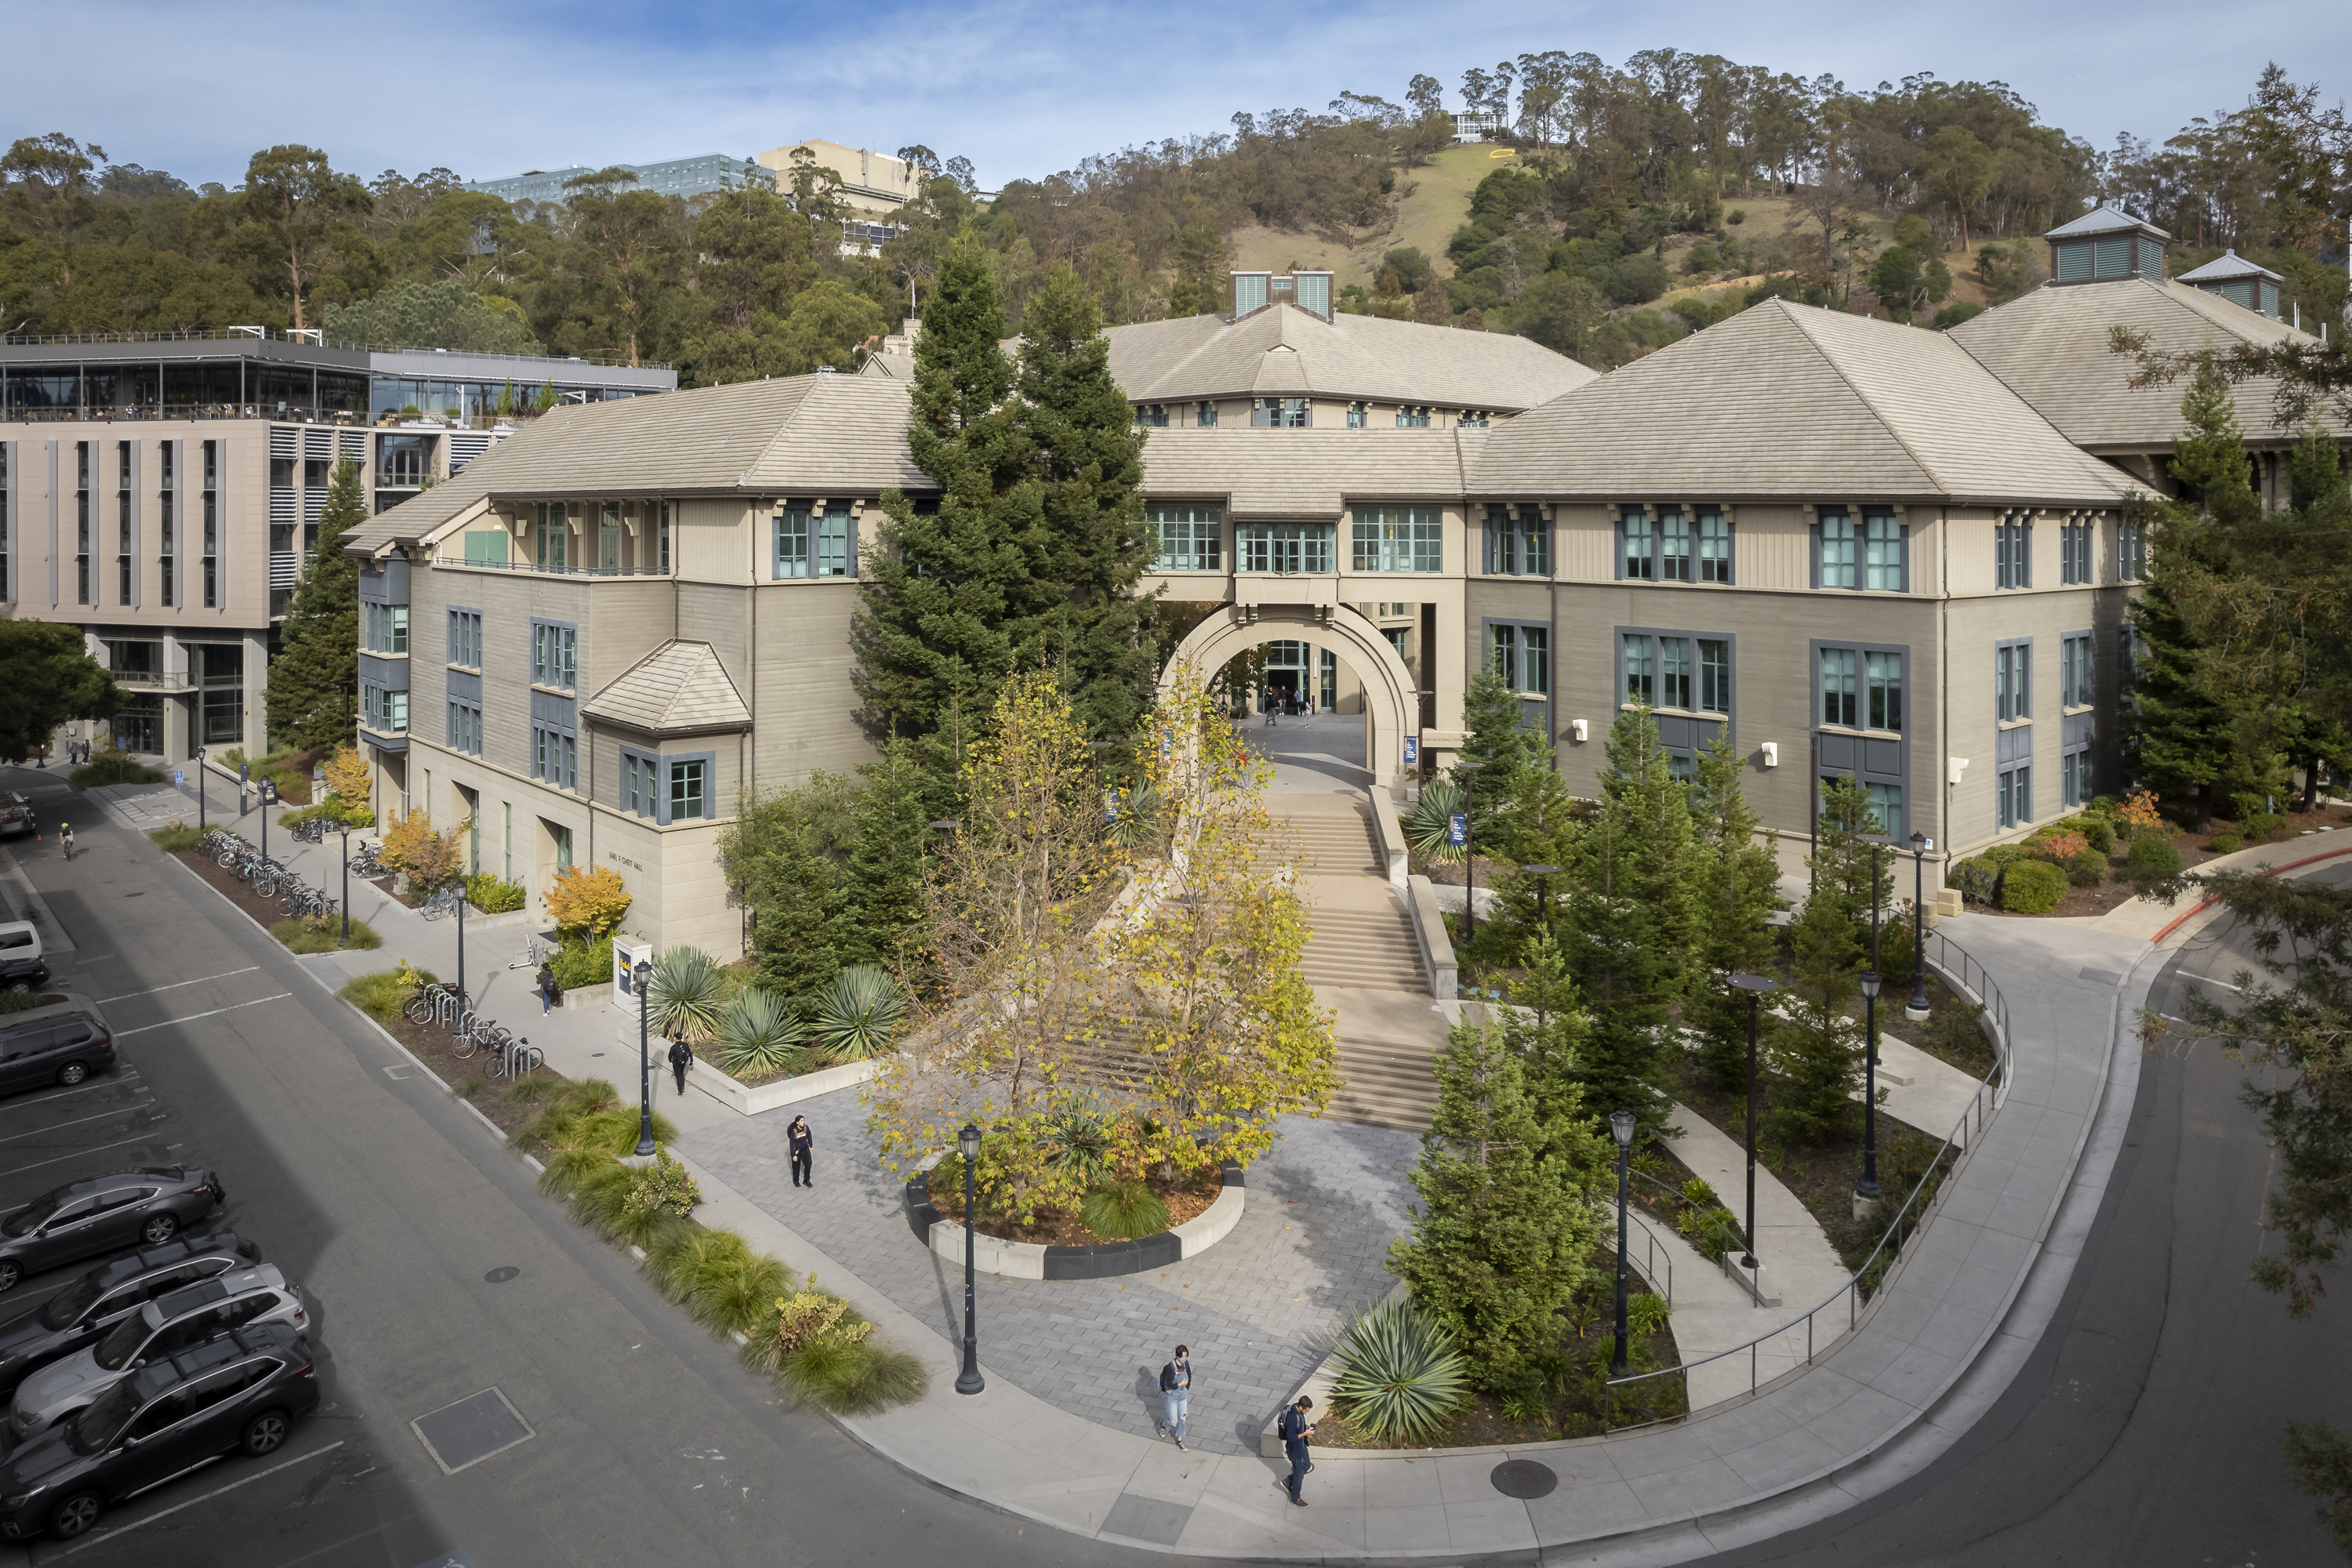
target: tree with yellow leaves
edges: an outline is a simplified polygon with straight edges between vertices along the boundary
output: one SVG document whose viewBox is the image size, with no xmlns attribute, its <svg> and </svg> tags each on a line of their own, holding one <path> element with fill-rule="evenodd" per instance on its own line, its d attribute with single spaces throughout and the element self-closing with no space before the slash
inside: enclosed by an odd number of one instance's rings
<svg viewBox="0 0 2352 1568">
<path fill-rule="evenodd" d="M 572 866 L 559 870 L 545 897 L 549 915 L 562 931 L 582 933 L 593 943 L 616 928 L 634 900 L 618 872 L 606 868 Z"/>
</svg>

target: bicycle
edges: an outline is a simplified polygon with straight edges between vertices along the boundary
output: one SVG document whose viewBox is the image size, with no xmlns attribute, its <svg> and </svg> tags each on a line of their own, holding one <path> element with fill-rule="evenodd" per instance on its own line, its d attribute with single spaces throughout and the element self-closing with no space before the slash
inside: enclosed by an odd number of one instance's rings
<svg viewBox="0 0 2352 1568">
<path fill-rule="evenodd" d="M 465 895 L 462 887 L 454 884 L 436 891 L 420 907 L 420 911 L 427 920 L 438 920 L 454 913 Z"/>
<path fill-rule="evenodd" d="M 392 868 L 381 860 L 375 844 L 363 844 L 359 851 L 352 856 L 348 863 L 349 870 L 365 879 L 373 879 L 391 874 Z"/>
</svg>

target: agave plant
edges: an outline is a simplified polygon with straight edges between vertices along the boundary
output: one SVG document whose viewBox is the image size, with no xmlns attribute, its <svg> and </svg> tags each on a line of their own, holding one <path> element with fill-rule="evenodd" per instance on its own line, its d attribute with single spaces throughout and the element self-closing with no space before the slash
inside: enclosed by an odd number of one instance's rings
<svg viewBox="0 0 2352 1568">
<path fill-rule="evenodd" d="M 1451 816 L 1465 810 L 1463 792 L 1458 786 L 1438 780 L 1423 784 L 1417 804 L 1402 826 L 1410 847 L 1426 859 L 1447 862 L 1459 861 L 1465 857 L 1461 847 L 1451 844 Z"/>
<path fill-rule="evenodd" d="M 1109 837 L 1119 847 L 1132 848 L 1147 841 L 1156 829 L 1160 808 L 1160 797 L 1155 786 L 1146 780 L 1127 790 L 1116 792 L 1109 806 L 1110 817 Z"/>
<path fill-rule="evenodd" d="M 793 1009 L 772 993 L 757 987 L 745 991 L 727 1011 L 719 1026 L 717 1037 L 719 1063 L 731 1076 L 747 1077 L 777 1072 L 794 1066 L 806 1054 L 807 1026 Z"/>
<path fill-rule="evenodd" d="M 1086 1187 L 1101 1182 L 1108 1168 L 1116 1131 L 1115 1114 L 1089 1090 L 1071 1095 L 1047 1114 L 1038 1141 L 1051 1166 Z"/>
<path fill-rule="evenodd" d="M 662 954 L 656 962 L 647 994 L 648 1019 L 656 1031 L 668 1037 L 682 1037 L 698 1044 L 709 1041 L 718 1031 L 725 1012 L 725 983 L 717 962 L 707 952 L 690 946 L 678 946 Z"/>
<path fill-rule="evenodd" d="M 815 1025 L 818 1039 L 831 1055 L 844 1061 L 874 1057 L 888 1047 L 903 1012 L 903 998 L 894 979 L 877 965 L 859 964 L 844 968 L 817 1002 Z"/>
<path fill-rule="evenodd" d="M 1404 1298 L 1391 1298 L 1351 1318 L 1340 1337 L 1335 1358 L 1339 1370 L 1332 1387 L 1334 1399 L 1346 1405 L 1353 1423 L 1379 1441 L 1411 1440 L 1434 1432 L 1468 1400 L 1469 1391 L 1465 1361 L 1442 1326 L 1418 1313 Z"/>
</svg>

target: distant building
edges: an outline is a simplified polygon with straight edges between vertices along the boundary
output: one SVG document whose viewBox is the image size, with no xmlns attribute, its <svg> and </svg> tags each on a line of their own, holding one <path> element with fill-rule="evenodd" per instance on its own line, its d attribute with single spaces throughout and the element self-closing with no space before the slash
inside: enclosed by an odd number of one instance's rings
<svg viewBox="0 0 2352 1568">
<path fill-rule="evenodd" d="M 1454 140 L 1458 143 L 1503 139 L 1507 133 L 1508 127 L 1505 116 L 1495 111 L 1483 110 L 1450 111 L 1454 127 Z"/>
<path fill-rule="evenodd" d="M 921 194 L 924 175 L 919 165 L 891 156 L 821 139 L 812 139 L 759 153 L 756 163 L 777 173 L 780 184 L 787 184 L 795 153 L 805 151 L 814 165 L 834 171 L 843 182 L 834 195 L 849 210 L 843 226 L 842 253 L 852 255 L 874 251 L 900 231 L 895 216 L 904 205 Z"/>
<path fill-rule="evenodd" d="M 638 182 L 630 188 L 685 198 L 740 188 L 744 183 L 744 170 L 749 160 L 727 154 L 713 153 L 653 163 L 605 165 L 625 169 L 636 174 Z M 565 181 L 600 171 L 578 164 L 554 170 L 533 170 L 509 178 L 467 183 L 465 189 L 495 195 L 511 203 L 523 201 L 561 205 L 564 199 Z"/>
</svg>

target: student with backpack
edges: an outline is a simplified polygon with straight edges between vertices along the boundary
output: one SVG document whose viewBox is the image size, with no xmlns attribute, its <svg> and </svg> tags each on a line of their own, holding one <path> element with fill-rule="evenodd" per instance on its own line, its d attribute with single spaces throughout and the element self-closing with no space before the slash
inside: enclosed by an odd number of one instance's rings
<svg viewBox="0 0 2352 1568">
<path fill-rule="evenodd" d="M 1185 1447 L 1183 1439 L 1187 1423 L 1191 1373 L 1186 1345 L 1176 1346 L 1172 1359 L 1160 1372 L 1159 1385 L 1163 1400 L 1163 1413 L 1159 1424 L 1159 1433 L 1171 1436 L 1180 1450 Z"/>
</svg>

